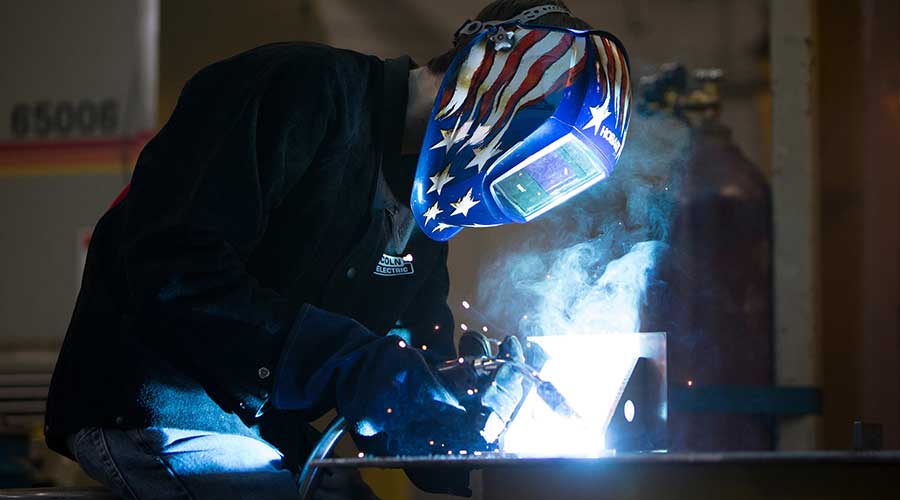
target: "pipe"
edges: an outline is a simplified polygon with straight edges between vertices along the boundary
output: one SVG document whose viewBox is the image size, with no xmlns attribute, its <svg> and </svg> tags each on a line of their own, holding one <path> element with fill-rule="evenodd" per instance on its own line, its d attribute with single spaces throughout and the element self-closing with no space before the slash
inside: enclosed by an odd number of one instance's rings
<svg viewBox="0 0 900 500">
<path fill-rule="evenodd" d="M 325 459 L 331 452 L 346 430 L 347 426 L 345 418 L 341 416 L 337 416 L 331 422 L 310 454 L 297 480 L 297 484 L 301 500 L 305 500 L 311 497 L 312 486 L 319 471 L 318 467 L 311 464 L 315 461 Z"/>
</svg>

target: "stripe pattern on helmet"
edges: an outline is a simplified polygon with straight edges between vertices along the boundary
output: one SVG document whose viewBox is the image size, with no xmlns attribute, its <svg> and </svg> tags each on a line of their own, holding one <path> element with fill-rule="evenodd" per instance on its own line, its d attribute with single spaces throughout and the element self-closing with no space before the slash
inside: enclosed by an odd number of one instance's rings
<svg viewBox="0 0 900 500">
<path fill-rule="evenodd" d="M 598 54 L 595 66 L 597 78 L 601 85 L 601 95 L 604 100 L 609 98 L 612 108 L 611 112 L 617 117 L 616 128 L 623 132 L 622 143 L 624 141 L 630 115 L 631 93 L 631 82 L 624 54 L 616 44 L 607 38 L 599 35 L 592 35 L 591 40 Z M 622 154 L 620 148 L 618 155 Z"/>
<path fill-rule="evenodd" d="M 441 131 L 446 139 L 432 146 L 432 150 L 444 146 L 449 157 L 453 145 L 458 144 L 460 148 L 474 147 L 476 158 L 464 168 L 476 168 L 479 173 L 486 165 L 477 156 L 495 156 L 515 114 L 523 108 L 537 103 L 565 87 L 567 83 L 574 81 L 585 66 L 585 40 L 570 33 L 512 27 L 517 40 L 512 50 L 499 52 L 488 46 L 493 43 L 486 37 L 474 46 L 458 70 L 455 84 L 446 88 L 440 100 L 440 108 L 435 117 L 437 122 L 446 121 L 449 126 Z"/>
<path fill-rule="evenodd" d="M 433 239 L 443 242 L 464 227 L 479 227 L 497 222 L 496 208 L 484 185 L 485 176 L 504 175 L 491 169 L 507 165 L 500 160 L 565 104 L 562 121 L 586 141 L 592 142 L 610 163 L 608 174 L 621 152 L 630 113 L 631 87 L 625 55 L 615 42 L 601 34 L 515 25 L 505 25 L 495 29 L 513 32 L 514 42 L 510 50 L 496 50 L 491 32 L 476 38 L 456 60 L 445 78 L 433 111 L 420 157 L 412 203 L 419 225 Z"/>
</svg>

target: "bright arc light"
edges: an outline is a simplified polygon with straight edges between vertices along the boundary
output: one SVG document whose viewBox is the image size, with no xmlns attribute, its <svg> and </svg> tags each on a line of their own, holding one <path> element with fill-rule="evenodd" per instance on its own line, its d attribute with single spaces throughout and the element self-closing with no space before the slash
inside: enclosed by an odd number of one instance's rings
<svg viewBox="0 0 900 500">
<path fill-rule="evenodd" d="M 626 421 L 630 423 L 634 420 L 635 414 L 635 406 L 632 400 L 627 400 L 624 405 L 623 411 Z"/>
<path fill-rule="evenodd" d="M 528 337 L 527 341 L 537 343 L 550 357 L 540 372 L 540 377 L 553 383 L 576 412 L 584 418 L 579 420 L 563 417 L 553 412 L 534 391 L 527 396 L 515 420 L 511 423 L 502 443 L 503 451 L 524 456 L 577 456 L 584 457 L 599 456 L 607 452 L 605 437 L 609 416 L 615 409 L 621 385 L 630 372 L 631 367 L 640 354 L 640 336 L 633 333 L 603 333 L 591 335 L 572 335 Z"/>
</svg>

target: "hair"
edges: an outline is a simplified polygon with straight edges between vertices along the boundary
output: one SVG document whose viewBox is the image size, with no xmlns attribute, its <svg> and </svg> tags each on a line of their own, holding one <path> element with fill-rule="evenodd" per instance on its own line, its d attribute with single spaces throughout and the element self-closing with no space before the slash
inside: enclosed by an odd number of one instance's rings
<svg viewBox="0 0 900 500">
<path fill-rule="evenodd" d="M 529 9 L 545 5 L 557 5 L 569 9 L 562 0 L 495 0 L 481 10 L 475 19 L 482 22 L 506 20 L 512 18 Z M 441 74 L 445 73 L 456 56 L 468 43 L 475 35 L 459 36 L 454 42 L 454 47 L 442 54 L 431 59 L 427 64 L 428 69 L 435 74 Z M 593 29 L 590 25 L 579 18 L 563 13 L 550 13 L 536 19 L 532 23 L 554 27 L 588 30 Z"/>
</svg>

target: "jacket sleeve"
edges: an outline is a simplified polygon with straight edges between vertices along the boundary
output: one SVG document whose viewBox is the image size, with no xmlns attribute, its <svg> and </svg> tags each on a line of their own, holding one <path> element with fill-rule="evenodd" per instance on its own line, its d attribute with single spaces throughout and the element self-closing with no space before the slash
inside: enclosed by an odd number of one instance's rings
<svg viewBox="0 0 900 500">
<path fill-rule="evenodd" d="M 445 359 L 451 359 L 456 357 L 456 350 L 454 342 L 454 319 L 451 311 L 447 303 L 449 290 L 449 275 L 447 267 L 448 243 L 443 243 L 437 262 L 422 288 L 400 319 L 401 326 L 409 331 L 413 346 L 420 348 L 423 344 L 435 356 Z"/>
<path fill-rule="evenodd" d="M 122 258 L 133 330 L 167 360 L 196 380 L 225 408 L 248 420 L 258 415 L 270 394 L 275 365 L 289 331 L 293 328 L 299 308 L 271 289 L 264 288 L 248 272 L 244 264 L 266 230 L 269 214 L 301 179 L 334 125 L 335 101 L 332 72 L 324 55 L 277 64 L 242 55 L 204 69 L 188 83 L 169 122 L 141 153 L 126 201 Z"/>
</svg>

